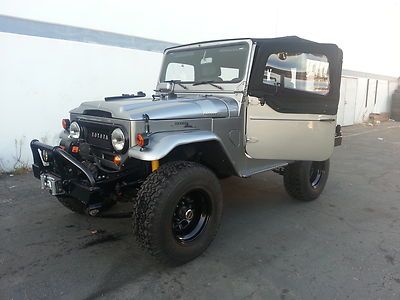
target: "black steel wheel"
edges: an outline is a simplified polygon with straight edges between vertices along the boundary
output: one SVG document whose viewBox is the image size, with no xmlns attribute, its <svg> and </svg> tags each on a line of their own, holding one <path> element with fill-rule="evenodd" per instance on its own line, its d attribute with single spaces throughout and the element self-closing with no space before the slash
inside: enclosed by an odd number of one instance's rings
<svg viewBox="0 0 400 300">
<path fill-rule="evenodd" d="M 327 181 L 329 173 L 329 160 L 319 162 L 317 161 L 299 161 L 288 165 L 285 170 L 284 175 L 284 183 L 286 191 L 294 198 L 304 201 L 311 201 L 317 199 L 323 191 Z"/>
<path fill-rule="evenodd" d="M 193 241 L 203 230 L 207 224 L 211 215 L 211 203 L 208 195 L 200 190 L 192 190 L 180 199 L 175 209 L 172 220 L 172 230 L 177 241 L 183 244 Z"/>
<path fill-rule="evenodd" d="M 320 182 L 323 177 L 326 170 L 325 162 L 317 162 L 315 161 L 311 163 L 310 172 L 310 182 L 313 189 L 317 189 L 319 186 Z"/>
<path fill-rule="evenodd" d="M 170 265 L 177 265 L 185 263 L 195 258 L 205 251 L 216 235 L 221 220 L 223 203 L 221 189 L 217 178 L 212 171 L 198 163 L 183 161 L 165 163 L 159 169 L 148 176 L 138 192 L 134 206 L 133 221 L 134 233 L 139 244 L 153 256 L 163 263 Z"/>
</svg>

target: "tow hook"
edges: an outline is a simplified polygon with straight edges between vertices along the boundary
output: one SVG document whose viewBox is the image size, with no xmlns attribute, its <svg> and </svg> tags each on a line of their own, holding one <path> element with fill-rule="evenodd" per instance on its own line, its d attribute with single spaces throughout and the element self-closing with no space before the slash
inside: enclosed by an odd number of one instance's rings
<svg viewBox="0 0 400 300">
<path fill-rule="evenodd" d="M 98 215 L 97 214 L 101 211 L 98 209 L 90 209 L 88 212 L 90 216 L 94 217 Z"/>
</svg>

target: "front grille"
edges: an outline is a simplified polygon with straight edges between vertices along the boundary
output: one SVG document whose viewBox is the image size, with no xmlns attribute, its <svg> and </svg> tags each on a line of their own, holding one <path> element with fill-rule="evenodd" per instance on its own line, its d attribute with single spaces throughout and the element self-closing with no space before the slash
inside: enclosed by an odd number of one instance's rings
<svg viewBox="0 0 400 300">
<path fill-rule="evenodd" d="M 95 123 L 84 122 L 82 124 L 85 138 L 86 142 L 93 146 L 107 150 L 113 150 L 111 142 L 111 135 L 112 131 L 117 127 L 112 125 L 107 125 Z"/>
</svg>

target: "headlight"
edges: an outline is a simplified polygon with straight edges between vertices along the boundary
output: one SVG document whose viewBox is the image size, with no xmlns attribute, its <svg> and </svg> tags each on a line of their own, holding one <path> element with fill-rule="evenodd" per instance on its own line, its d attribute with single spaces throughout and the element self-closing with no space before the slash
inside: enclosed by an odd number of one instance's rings
<svg viewBox="0 0 400 300">
<path fill-rule="evenodd" d="M 111 135 L 112 145 L 113 146 L 115 150 L 120 151 L 124 148 L 125 144 L 125 137 L 123 132 L 120 128 L 116 128 L 112 133 Z"/>
<path fill-rule="evenodd" d="M 42 155 L 42 158 L 44 162 L 49 162 L 51 157 L 51 155 L 47 150 L 43 150 L 41 151 Z"/>
<path fill-rule="evenodd" d="M 68 135 L 72 138 L 79 138 L 81 133 L 81 129 L 78 123 L 74 121 L 74 122 L 71 123 L 69 129 L 70 134 Z"/>
</svg>

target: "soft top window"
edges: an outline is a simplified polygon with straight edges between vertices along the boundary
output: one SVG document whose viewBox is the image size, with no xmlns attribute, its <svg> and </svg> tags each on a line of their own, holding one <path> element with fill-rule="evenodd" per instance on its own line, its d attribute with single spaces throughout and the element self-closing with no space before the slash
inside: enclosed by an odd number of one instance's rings
<svg viewBox="0 0 400 300">
<path fill-rule="evenodd" d="M 178 49 L 167 52 L 164 61 L 161 72 L 160 81 L 166 81 L 175 80 L 188 83 L 192 83 L 201 81 L 224 82 L 229 83 L 240 82 L 243 78 L 246 69 L 249 47 L 247 43 L 237 43 L 239 44 L 224 45 L 207 47 L 203 47 L 196 49 L 188 49 L 182 50 Z"/>
<path fill-rule="evenodd" d="M 263 39 L 252 39 L 256 44 L 255 55 L 249 81 L 248 94 L 262 99 L 265 104 L 282 113 L 303 113 L 336 115 L 339 99 L 343 52 L 336 44 L 318 43 L 292 36 L 279 38 Z"/>
<path fill-rule="evenodd" d="M 329 63 L 326 56 L 307 53 L 298 53 L 281 52 L 271 54 L 268 58 L 264 72 L 263 83 L 267 85 L 273 85 L 278 87 L 305 91 L 317 94 L 324 95 L 328 94 L 329 90 Z"/>
</svg>

